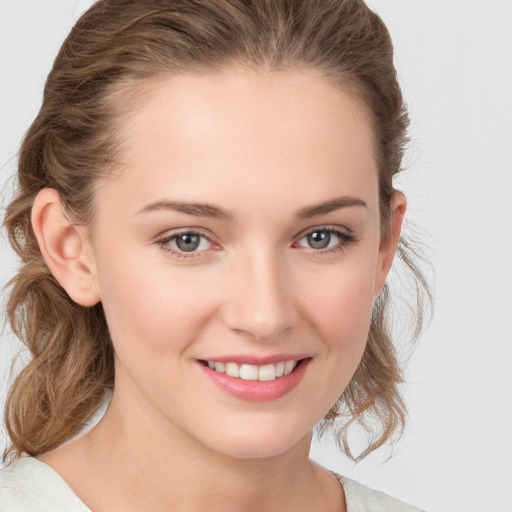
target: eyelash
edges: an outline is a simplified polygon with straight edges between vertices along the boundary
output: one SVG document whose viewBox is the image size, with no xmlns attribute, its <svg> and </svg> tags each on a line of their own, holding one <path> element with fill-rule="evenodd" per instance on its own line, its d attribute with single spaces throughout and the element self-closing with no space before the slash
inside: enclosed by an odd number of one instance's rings
<svg viewBox="0 0 512 512">
<path fill-rule="evenodd" d="M 297 238 L 297 242 L 293 245 L 297 244 L 306 237 L 311 234 L 319 232 L 326 233 L 333 235 L 338 238 L 338 243 L 331 247 L 319 250 L 309 247 L 313 255 L 321 257 L 338 253 L 342 253 L 344 251 L 351 245 L 357 242 L 358 240 L 354 234 L 348 231 L 344 231 L 331 226 L 319 226 L 302 232 Z"/>
<path fill-rule="evenodd" d="M 294 244 L 295 248 L 299 242 L 309 235 L 318 232 L 328 233 L 329 235 L 333 235 L 339 239 L 338 243 L 332 247 L 323 249 L 319 249 L 309 248 L 314 255 L 319 257 L 330 254 L 341 253 L 348 247 L 358 241 L 357 237 L 352 233 L 340 230 L 331 226 L 319 226 L 303 232 L 298 236 Z M 205 250 L 197 252 L 194 251 L 189 253 L 174 248 L 168 245 L 182 235 L 194 235 L 206 240 L 211 244 L 215 244 L 211 238 L 200 232 L 192 230 L 184 230 L 186 231 L 177 232 L 156 240 L 156 244 L 160 245 L 161 249 L 172 254 L 176 258 L 185 260 L 189 260 L 200 257 Z"/>
<path fill-rule="evenodd" d="M 211 244 L 216 244 L 211 239 L 211 238 L 202 233 L 198 231 L 190 230 L 185 230 L 183 231 L 177 232 L 157 240 L 156 241 L 157 244 L 160 245 L 161 249 L 171 254 L 178 259 L 189 260 L 199 257 L 205 251 L 193 252 L 187 253 L 187 252 L 176 249 L 169 245 L 172 242 L 178 239 L 179 236 L 186 235 L 195 235 L 200 237 L 206 240 Z"/>
</svg>

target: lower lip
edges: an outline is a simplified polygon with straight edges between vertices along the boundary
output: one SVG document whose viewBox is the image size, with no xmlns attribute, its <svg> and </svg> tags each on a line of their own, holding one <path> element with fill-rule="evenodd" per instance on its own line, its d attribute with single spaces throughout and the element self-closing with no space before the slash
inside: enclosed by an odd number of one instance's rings
<svg viewBox="0 0 512 512">
<path fill-rule="evenodd" d="M 277 378 L 271 381 L 265 381 L 245 380 L 229 376 L 215 371 L 201 363 L 198 363 L 205 375 L 218 387 L 235 397 L 249 401 L 270 401 L 275 400 L 285 395 L 295 388 L 302 378 L 309 363 L 310 359 L 305 359 L 289 374 L 285 376 Z"/>
</svg>

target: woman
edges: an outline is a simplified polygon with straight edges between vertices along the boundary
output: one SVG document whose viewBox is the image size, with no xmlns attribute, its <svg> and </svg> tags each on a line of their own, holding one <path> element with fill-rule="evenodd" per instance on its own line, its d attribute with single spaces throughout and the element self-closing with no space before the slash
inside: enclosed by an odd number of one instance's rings
<svg viewBox="0 0 512 512">
<path fill-rule="evenodd" d="M 383 22 L 360 1 L 110 1 L 98 1 L 78 22 L 61 49 L 47 82 L 43 105 L 20 150 L 18 195 L 8 208 L 5 224 L 24 265 L 13 281 L 8 311 L 14 330 L 34 356 L 12 386 L 6 409 L 6 423 L 12 443 L 5 457 L 14 462 L 0 477 L 0 510 L 223 510 L 415 510 L 308 461 L 312 429 L 321 421 L 323 428 L 342 420 L 339 438 L 347 453 L 358 459 L 387 442 L 403 425 L 405 408 L 396 389 L 402 378 L 388 331 L 386 279 L 398 244 L 407 200 L 391 183 L 399 171 L 408 122 L 392 61 L 392 46 Z M 371 433 L 368 448 L 358 456 L 351 453 L 346 434 L 353 423 L 363 424 Z M 105 399 L 111 403 L 96 427 L 78 435 Z M 398 249 L 422 284 L 403 242 Z"/>
</svg>

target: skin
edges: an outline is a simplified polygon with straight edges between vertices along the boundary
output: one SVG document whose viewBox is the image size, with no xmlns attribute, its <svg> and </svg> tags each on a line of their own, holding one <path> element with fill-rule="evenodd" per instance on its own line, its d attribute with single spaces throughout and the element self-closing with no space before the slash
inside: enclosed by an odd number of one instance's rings
<svg viewBox="0 0 512 512">
<path fill-rule="evenodd" d="M 35 201 L 32 221 L 43 255 L 57 279 L 75 301 L 86 306 L 102 301 L 115 349 L 116 381 L 111 405 L 101 422 L 87 434 L 38 457 L 59 472 L 85 504 L 96 512 L 150 510 L 204 511 L 345 510 L 343 491 L 333 475 L 307 460 L 312 431 L 347 386 L 363 354 L 373 305 L 392 262 L 405 209 L 405 196 L 395 192 L 389 234 L 382 238 L 379 214 L 377 173 L 371 127 L 363 105 L 310 71 L 291 70 L 271 73 L 235 69 L 221 74 L 181 75 L 148 85 L 148 97 L 123 126 L 122 173 L 97 183 L 95 230 L 71 225 L 63 213 L 57 192 L 43 189 Z M 261 357 L 283 353 L 305 355 L 311 359 L 301 380 L 293 390 L 277 400 L 258 402 L 233 397 L 215 386 L 205 377 L 197 360 L 239 354 Z M 167 202 L 212 204 L 230 213 L 224 218 L 175 211 Z M 187 259 L 171 238 L 178 231 L 195 231 L 207 237 Z M 313 248 L 305 233 L 327 228 L 352 236 L 351 242 L 332 234 L 328 249 Z M 340 198 L 356 198 L 357 204 L 297 217 L 297 212 Z"/>
</svg>

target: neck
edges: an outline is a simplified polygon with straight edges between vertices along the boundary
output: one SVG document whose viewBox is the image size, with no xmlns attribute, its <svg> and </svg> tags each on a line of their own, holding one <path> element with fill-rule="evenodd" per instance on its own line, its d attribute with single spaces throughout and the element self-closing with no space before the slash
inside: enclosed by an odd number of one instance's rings
<svg viewBox="0 0 512 512">
<path fill-rule="evenodd" d="M 311 432 L 283 453 L 274 456 L 243 458 L 230 456 L 211 450 L 177 429 L 170 433 L 168 424 L 164 428 L 152 417 L 141 414 L 127 418 L 126 409 L 114 395 L 111 405 L 98 425 L 88 433 L 56 450 L 57 457 L 40 457 L 58 471 L 87 506 L 97 512 L 122 510 L 128 512 L 139 510 L 161 511 L 180 510 L 199 512 L 219 509 L 227 512 L 243 510 L 247 512 L 258 511 L 305 510 L 318 509 L 318 503 L 326 503 L 326 492 L 337 505 L 333 510 L 338 510 L 342 494 L 341 489 L 326 472 L 308 460 Z"/>
</svg>

